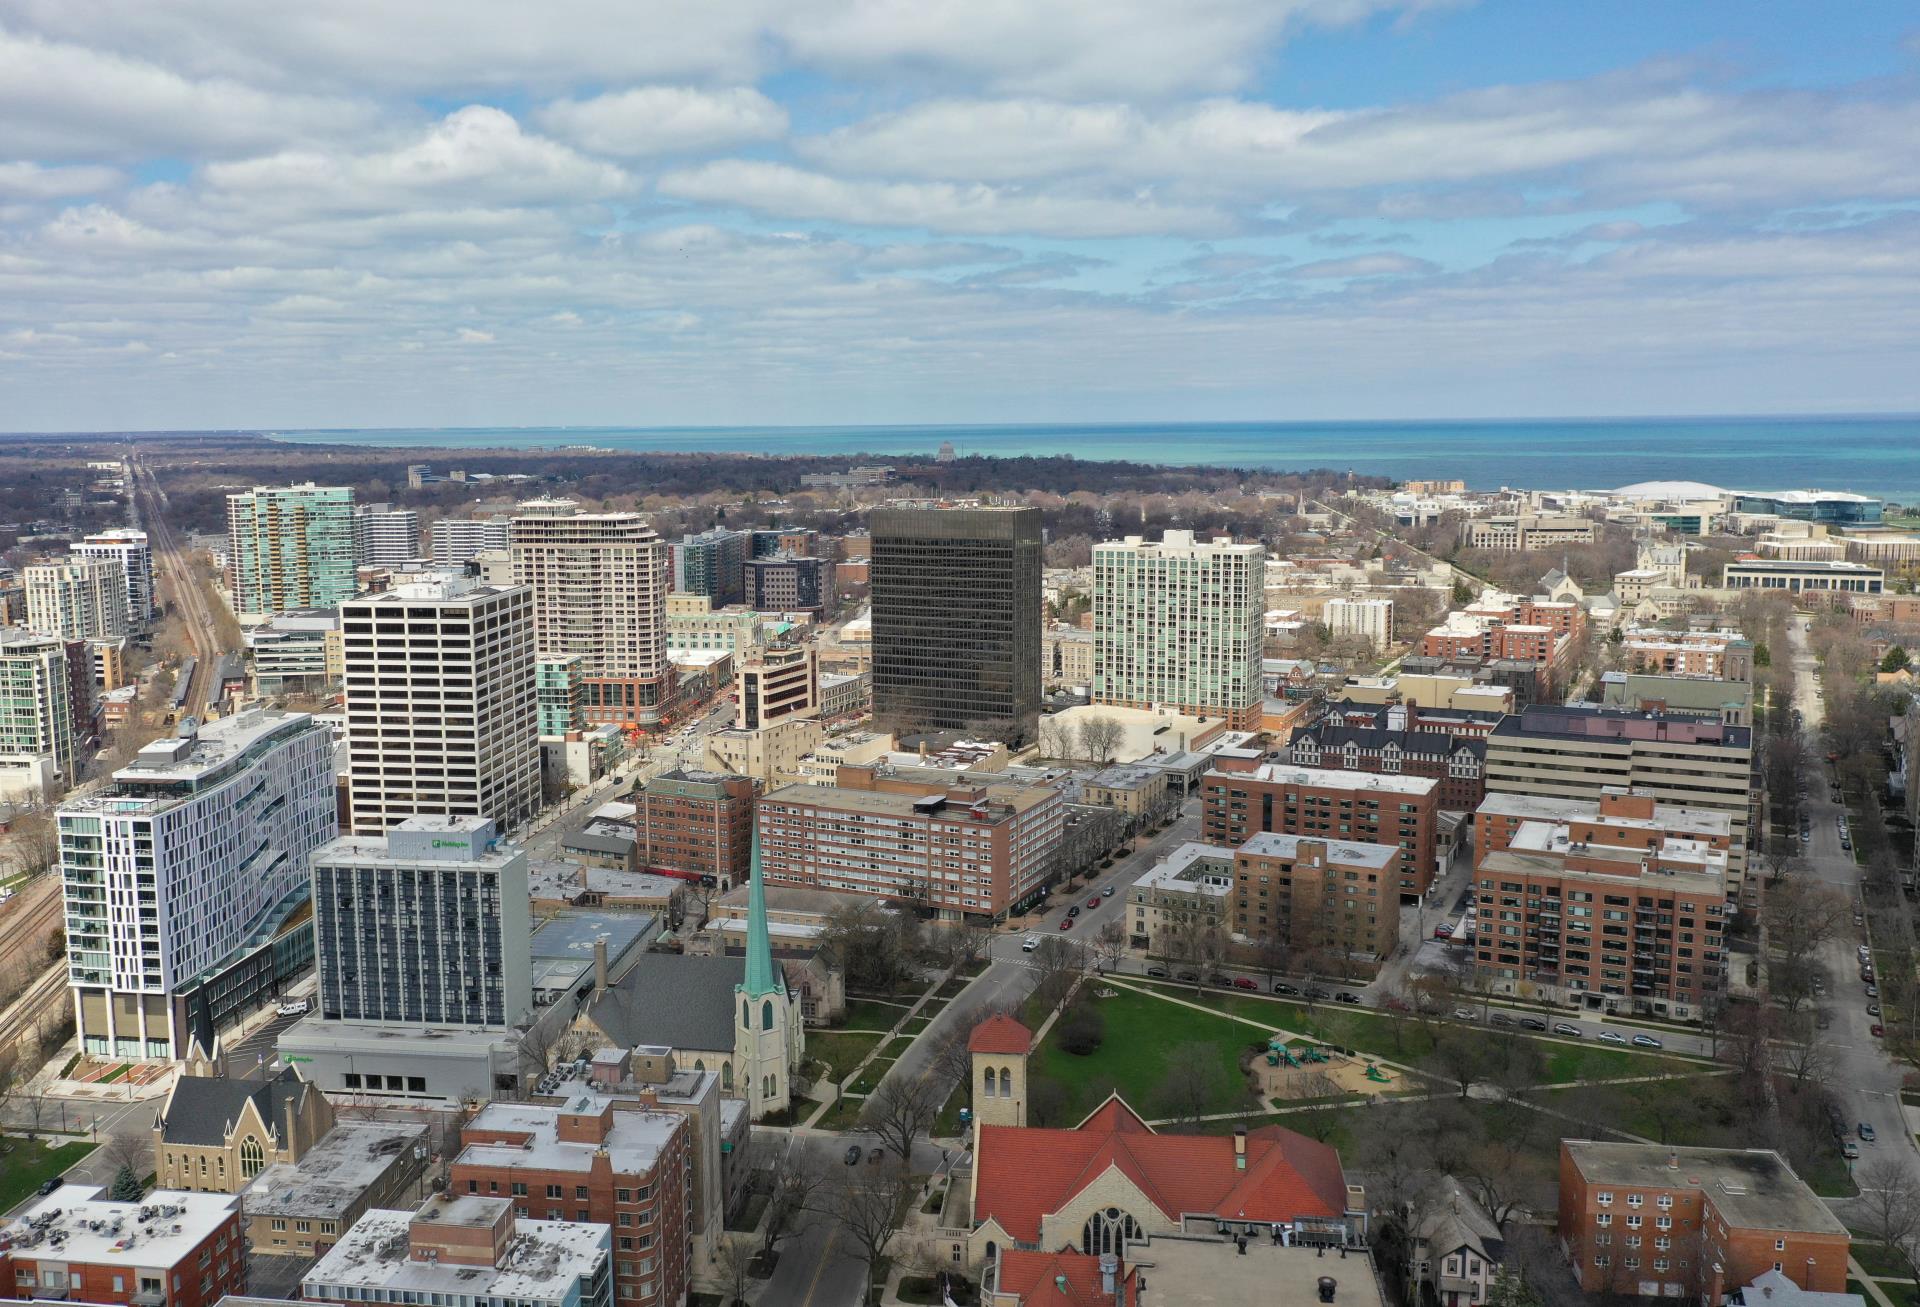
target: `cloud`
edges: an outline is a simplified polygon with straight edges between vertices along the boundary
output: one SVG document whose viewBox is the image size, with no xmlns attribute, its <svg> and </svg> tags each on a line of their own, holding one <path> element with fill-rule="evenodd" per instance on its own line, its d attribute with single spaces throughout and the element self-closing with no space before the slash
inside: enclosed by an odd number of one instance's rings
<svg viewBox="0 0 1920 1307">
<path fill-rule="evenodd" d="M 785 110 L 757 90 L 742 87 L 713 92 L 684 87 L 648 86 L 583 100 L 560 100 L 540 110 L 534 119 L 548 132 L 590 153 L 632 158 L 710 149 L 783 136 L 789 123 Z"/>
<path fill-rule="evenodd" d="M 1591 243 L 1619 243 L 1637 239 L 1647 234 L 1647 227 L 1630 219 L 1589 224 L 1561 235 L 1515 239 L 1511 244 L 1516 249 L 1533 248 L 1565 249 Z"/>
<path fill-rule="evenodd" d="M 120 175 L 116 170 L 102 167 L 46 167 L 30 162 L 0 163 L 0 197 L 30 200 L 46 200 L 93 194 L 113 187 L 120 181 Z"/>
<path fill-rule="evenodd" d="M 1279 275 L 1296 279 L 1329 280 L 1393 276 L 1397 277 L 1430 275 L 1439 271 L 1439 266 L 1427 260 L 1396 253 L 1380 253 L 1309 262 L 1280 269 Z"/>
<path fill-rule="evenodd" d="M 455 338 L 461 344 L 492 344 L 495 340 L 495 336 L 492 332 L 465 327 L 456 329 Z"/>
<path fill-rule="evenodd" d="M 0 151 L 16 155 L 128 159 L 148 153 L 209 153 L 219 155 L 362 131 L 375 123 L 374 106 L 340 98 L 266 92 L 225 77 L 189 77 L 139 57 L 0 30 Z"/>
<path fill-rule="evenodd" d="M 1223 214 L 1203 208 L 1161 205 L 1149 196 L 1121 199 L 1053 193 L 1036 194 L 978 184 L 851 181 L 778 163 L 733 159 L 668 173 L 656 183 L 661 194 L 703 203 L 731 205 L 800 219 L 869 226 L 922 228 L 943 232 L 1095 237 L 1220 231 L 1233 225 Z"/>
</svg>

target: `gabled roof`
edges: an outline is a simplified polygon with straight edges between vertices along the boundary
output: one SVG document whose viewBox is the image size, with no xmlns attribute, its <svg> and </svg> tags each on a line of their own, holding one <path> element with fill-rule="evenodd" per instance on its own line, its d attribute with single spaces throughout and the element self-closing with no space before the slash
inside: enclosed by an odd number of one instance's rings
<svg viewBox="0 0 1920 1307">
<path fill-rule="evenodd" d="M 1335 1150 L 1281 1127 L 1264 1127 L 1246 1136 L 1246 1169 L 1237 1169 L 1233 1137 L 1157 1134 L 1116 1096 L 1072 1130 L 982 1126 L 976 1154 L 976 1221 L 996 1220 L 1011 1237 L 1030 1244 L 1040 1239 L 1042 1218 L 1065 1207 L 1096 1178 L 1116 1170 L 1141 1191 L 1167 1221 L 1193 1214 L 1240 1220 L 1287 1222 L 1300 1217 L 1338 1218 L 1346 1209 L 1345 1177 Z"/>
<path fill-rule="evenodd" d="M 1022 1307 L 1111 1307 L 1116 1299 L 1102 1295 L 1098 1256 L 1073 1251 L 1043 1252 L 1008 1249 L 999 1252 L 996 1286 L 999 1293 L 1016 1295 Z M 1121 1280 L 1130 1283 L 1133 1273 L 1129 1268 Z"/>
<path fill-rule="evenodd" d="M 1485 740 L 1479 737 L 1455 736 L 1431 730 L 1398 730 L 1376 727 L 1361 727 L 1324 723 L 1298 731 L 1292 740 L 1295 747 L 1304 742 L 1315 744 L 1322 751 L 1343 750 L 1350 744 L 1360 751 L 1369 752 L 1396 746 L 1401 753 L 1440 757 L 1465 752 L 1483 758 L 1485 751 Z"/>
<path fill-rule="evenodd" d="M 1427 1257 L 1434 1260 L 1461 1249 L 1469 1249 L 1486 1261 L 1497 1264 L 1504 1260 L 1504 1237 L 1499 1227 L 1454 1176 L 1444 1176 L 1440 1189 L 1416 1233 L 1428 1246 Z"/>
<path fill-rule="evenodd" d="M 691 1051 L 730 1051 L 734 1048 L 735 994 L 746 978 L 747 959 L 739 955 L 703 956 L 647 952 L 639 955 L 630 969 L 587 1009 L 590 1019 L 612 1042 L 624 1048 L 652 1045 Z M 778 962 L 774 963 L 775 982 L 785 987 L 784 970 Z"/>
<path fill-rule="evenodd" d="M 999 1055 L 1025 1055 L 1031 1051 L 1033 1033 L 1023 1024 L 1007 1014 L 996 1014 L 977 1026 L 969 1036 L 969 1052 Z"/>
<path fill-rule="evenodd" d="M 285 1124 L 285 1105 L 295 1103 L 308 1087 L 291 1066 L 269 1081 L 257 1081 L 207 1076 L 181 1076 L 169 1096 L 160 1121 L 163 1143 L 191 1146 L 225 1146 L 229 1129 L 238 1122 L 248 1102 L 254 1103 L 267 1130 L 279 1132 Z"/>
</svg>

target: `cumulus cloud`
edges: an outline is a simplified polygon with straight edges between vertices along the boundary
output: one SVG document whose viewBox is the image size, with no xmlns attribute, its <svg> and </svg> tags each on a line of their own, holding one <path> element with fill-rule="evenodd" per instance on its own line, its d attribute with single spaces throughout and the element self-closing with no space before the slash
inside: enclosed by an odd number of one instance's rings
<svg viewBox="0 0 1920 1307">
<path fill-rule="evenodd" d="M 1116 198 L 1077 196 L 1061 192 L 1031 193 L 980 184 L 961 185 L 935 182 L 888 182 L 848 180 L 777 163 L 735 159 L 668 173 L 657 182 L 662 194 L 705 203 L 731 205 L 798 218 L 855 225 L 922 228 L 942 232 L 1098 237 L 1219 231 L 1234 224 L 1222 213 L 1199 207 L 1159 204 L 1150 197 Z"/>
<path fill-rule="evenodd" d="M 631 158 L 710 149 L 783 136 L 788 124 L 787 112 L 757 89 L 740 87 L 714 92 L 685 87 L 649 86 L 603 95 L 587 100 L 561 100 L 544 107 L 535 119 L 548 132 L 592 153 Z"/>
<path fill-rule="evenodd" d="M 117 185 L 121 176 L 116 170 L 102 167 L 46 167 L 30 162 L 0 163 L 0 197 L 28 200 L 46 200 L 93 194 Z"/>
<path fill-rule="evenodd" d="M 1280 275 L 1297 279 L 1320 280 L 1340 280 L 1389 276 L 1399 277 L 1431 274 L 1439 271 L 1439 267 L 1430 261 L 1396 253 L 1380 253 L 1309 262 L 1280 269 Z"/>
</svg>

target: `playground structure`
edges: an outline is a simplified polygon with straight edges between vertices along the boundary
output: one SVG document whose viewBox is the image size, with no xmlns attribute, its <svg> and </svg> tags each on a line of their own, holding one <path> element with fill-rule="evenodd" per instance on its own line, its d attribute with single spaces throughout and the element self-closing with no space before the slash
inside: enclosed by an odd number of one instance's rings
<svg viewBox="0 0 1920 1307">
<path fill-rule="evenodd" d="M 1371 1058 L 1361 1058 L 1309 1041 L 1276 1034 L 1271 1037 L 1264 1055 L 1255 1055 L 1253 1069 L 1266 1099 L 1309 1100 L 1350 1094 L 1377 1095 L 1391 1092 L 1398 1087 L 1399 1075 L 1375 1064 Z"/>
</svg>

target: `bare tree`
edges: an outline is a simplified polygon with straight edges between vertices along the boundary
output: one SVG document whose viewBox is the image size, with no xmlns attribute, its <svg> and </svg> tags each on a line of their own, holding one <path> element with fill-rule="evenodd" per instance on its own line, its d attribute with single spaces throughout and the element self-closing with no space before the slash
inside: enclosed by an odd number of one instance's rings
<svg viewBox="0 0 1920 1307">
<path fill-rule="evenodd" d="M 1086 718 L 1079 725 L 1079 735 L 1081 748 L 1088 760 L 1102 766 L 1111 761 L 1125 735 L 1124 727 L 1114 718 L 1102 715 L 1094 715 Z"/>
<path fill-rule="evenodd" d="M 102 1156 L 117 1171 L 125 1169 L 137 1179 L 157 1170 L 157 1162 L 151 1135 L 143 1134 L 113 1134 L 101 1151 Z"/>
<path fill-rule="evenodd" d="M 1232 1097 L 1233 1086 L 1219 1060 L 1218 1049 L 1204 1044 L 1185 1044 L 1172 1049 L 1167 1058 L 1167 1071 L 1156 1093 L 1156 1104 L 1166 1116 L 1195 1125 L 1221 1103 Z"/>
<path fill-rule="evenodd" d="M 16 814 L 11 821 L 7 837 L 7 849 L 16 868 L 31 880 L 53 869 L 59 862 L 58 829 L 54 812 L 50 809 L 32 808 Z"/>
<path fill-rule="evenodd" d="M 1778 1035 L 1779 1060 L 1797 1084 L 1820 1083 L 1835 1066 L 1835 1053 L 1831 1042 L 1819 1028 L 1812 1012 L 1801 1012 L 1788 1017 Z"/>
<path fill-rule="evenodd" d="M 1117 917 L 1104 923 L 1094 937 L 1094 949 L 1100 970 L 1117 970 L 1127 953 L 1127 930 L 1122 921 Z"/>
<path fill-rule="evenodd" d="M 873 1272 L 894 1232 L 915 1187 L 904 1166 L 889 1163 L 878 1167 L 866 1167 L 844 1170 L 824 1193 L 823 1209 L 845 1237 L 849 1250 L 846 1255 L 856 1258 L 863 1265 L 865 1285 L 861 1302 L 871 1304 L 877 1302 L 879 1286 L 873 1284 Z"/>
<path fill-rule="evenodd" d="M 814 1208 L 817 1195 L 823 1176 L 800 1167 L 791 1167 L 781 1172 L 773 1183 L 765 1211 L 762 1248 L 764 1254 L 772 1255 L 781 1240 L 799 1231 L 802 1217 Z"/>
<path fill-rule="evenodd" d="M 749 1241 L 743 1239 L 728 1238 L 719 1247 L 717 1259 L 717 1269 L 720 1281 L 726 1291 L 726 1307 L 745 1307 L 755 1253 Z"/>
<path fill-rule="evenodd" d="M 861 1114 L 861 1124 L 873 1132 L 905 1162 L 909 1160 L 913 1143 L 934 1122 L 947 1096 L 927 1078 L 908 1078 L 902 1074 L 886 1078 L 867 1099 Z"/>
<path fill-rule="evenodd" d="M 1858 1179 L 1861 1193 L 1854 1209 L 1854 1218 L 1861 1233 L 1883 1244 L 1906 1264 L 1908 1278 L 1920 1278 L 1920 1188 L 1906 1167 L 1893 1157 L 1882 1155 L 1861 1169 Z"/>
</svg>

